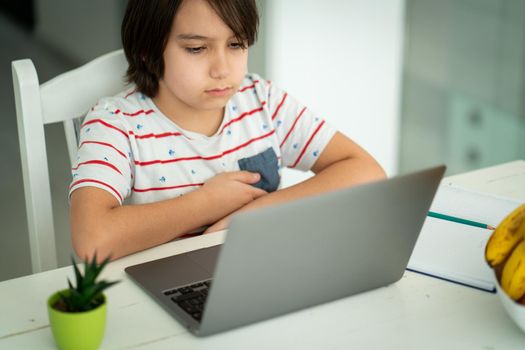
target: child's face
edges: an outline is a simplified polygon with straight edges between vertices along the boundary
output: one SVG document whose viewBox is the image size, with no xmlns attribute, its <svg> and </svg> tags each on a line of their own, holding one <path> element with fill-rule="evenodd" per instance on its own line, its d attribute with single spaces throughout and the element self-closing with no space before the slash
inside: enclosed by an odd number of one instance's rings
<svg viewBox="0 0 525 350">
<path fill-rule="evenodd" d="M 235 37 L 232 31 L 204 0 L 184 0 L 175 17 L 166 48 L 163 55 L 165 68 L 163 77 L 159 83 L 159 93 L 158 97 L 164 104 L 169 103 L 170 108 L 184 107 L 194 111 L 208 111 L 221 110 L 232 95 L 237 91 L 246 73 L 248 52 Z"/>
</svg>

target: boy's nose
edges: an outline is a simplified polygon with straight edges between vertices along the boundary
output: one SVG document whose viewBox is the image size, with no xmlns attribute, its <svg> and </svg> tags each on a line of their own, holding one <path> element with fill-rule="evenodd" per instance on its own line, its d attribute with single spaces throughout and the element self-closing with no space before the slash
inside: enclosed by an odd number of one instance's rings
<svg viewBox="0 0 525 350">
<path fill-rule="evenodd" d="M 218 52 L 214 55 L 212 63 L 211 61 L 210 74 L 210 76 L 215 79 L 223 79 L 227 77 L 229 73 L 229 69 L 228 60 L 225 53 L 223 52 Z"/>
</svg>

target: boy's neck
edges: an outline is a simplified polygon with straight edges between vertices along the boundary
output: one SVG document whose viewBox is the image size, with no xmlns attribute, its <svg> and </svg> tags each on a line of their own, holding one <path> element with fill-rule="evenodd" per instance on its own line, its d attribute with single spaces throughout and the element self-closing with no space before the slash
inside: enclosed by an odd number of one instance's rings
<svg viewBox="0 0 525 350">
<path fill-rule="evenodd" d="M 205 135 L 206 136 L 211 136 L 215 134 L 222 123 L 224 115 L 224 108 L 215 110 L 197 110 L 182 104 L 178 105 L 164 103 L 164 101 L 158 95 L 152 99 L 159 110 L 168 118 L 180 127 L 185 130 Z"/>
</svg>

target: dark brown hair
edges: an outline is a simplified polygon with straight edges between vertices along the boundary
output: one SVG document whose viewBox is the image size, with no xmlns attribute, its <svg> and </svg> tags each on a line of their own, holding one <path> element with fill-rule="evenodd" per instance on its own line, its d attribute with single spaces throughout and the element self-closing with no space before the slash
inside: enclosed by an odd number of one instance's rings
<svg viewBox="0 0 525 350">
<path fill-rule="evenodd" d="M 163 55 L 175 16 L 183 0 L 129 0 L 123 20 L 121 31 L 123 48 L 129 65 L 126 75 L 127 81 L 136 85 L 138 90 L 149 97 L 153 97 L 158 93 L 159 79 L 163 76 L 164 68 Z M 217 14 L 234 33 L 238 40 L 251 46 L 256 40 L 259 18 L 255 0 L 206 0 Z"/>
</svg>

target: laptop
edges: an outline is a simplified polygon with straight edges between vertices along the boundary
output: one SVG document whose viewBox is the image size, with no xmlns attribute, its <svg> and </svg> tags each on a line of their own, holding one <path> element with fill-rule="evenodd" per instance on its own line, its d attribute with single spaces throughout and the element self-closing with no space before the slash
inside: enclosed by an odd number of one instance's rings
<svg viewBox="0 0 525 350">
<path fill-rule="evenodd" d="M 206 336 L 267 319 L 301 309 L 367 291 L 396 282 L 402 277 L 434 196 L 446 167 L 441 166 L 406 175 L 305 198 L 291 202 L 240 213 L 233 217 L 223 244 L 128 267 L 124 271 L 182 324 L 198 336 Z"/>
</svg>

